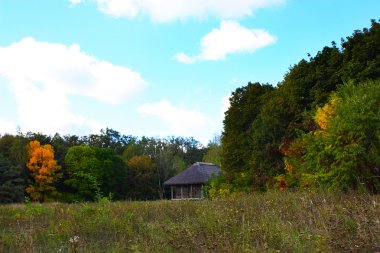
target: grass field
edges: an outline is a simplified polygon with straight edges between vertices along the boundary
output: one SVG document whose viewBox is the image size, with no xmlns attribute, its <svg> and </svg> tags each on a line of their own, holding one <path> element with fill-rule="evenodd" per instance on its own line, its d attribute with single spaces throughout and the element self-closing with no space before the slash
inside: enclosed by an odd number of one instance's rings
<svg viewBox="0 0 380 253">
<path fill-rule="evenodd" d="M 263 194 L 256 194 L 237 196 L 226 199 L 195 201 L 112 202 L 68 204 L 55 203 L 47 204 L 0 205 L 0 252 L 380 252 L 380 196 L 352 194 L 333 194 L 294 192 L 270 192 Z"/>
</svg>

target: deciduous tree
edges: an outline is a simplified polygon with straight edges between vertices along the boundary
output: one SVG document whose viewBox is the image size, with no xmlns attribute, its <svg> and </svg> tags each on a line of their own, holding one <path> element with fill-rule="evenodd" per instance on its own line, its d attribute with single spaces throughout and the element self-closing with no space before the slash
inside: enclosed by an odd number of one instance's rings
<svg viewBox="0 0 380 253">
<path fill-rule="evenodd" d="M 91 147 L 91 146 L 82 145 L 69 148 L 65 158 L 65 161 L 67 173 L 67 179 L 65 180 L 65 184 L 70 187 L 70 191 L 67 195 L 67 201 L 73 201 L 94 200 L 102 194 L 105 195 L 113 194 L 116 199 L 122 199 L 125 195 L 125 167 L 121 158 L 119 158 L 113 150 L 106 148 Z"/>
<path fill-rule="evenodd" d="M 26 189 L 27 192 L 33 200 L 40 201 L 46 201 L 52 199 L 56 193 L 56 189 L 53 184 L 55 179 L 61 175 L 57 173 L 60 169 L 60 167 L 54 158 L 54 151 L 52 146 L 48 144 L 40 145 L 40 141 L 30 141 L 28 145 L 28 161 L 26 166 L 30 172 L 30 176 L 33 178 L 31 182 Z"/>
<path fill-rule="evenodd" d="M 159 189 L 157 183 L 157 176 L 156 165 L 152 161 L 147 155 L 133 156 L 127 163 L 127 177 L 128 193 L 128 197 L 135 199 L 154 199 L 158 197 Z"/>
</svg>

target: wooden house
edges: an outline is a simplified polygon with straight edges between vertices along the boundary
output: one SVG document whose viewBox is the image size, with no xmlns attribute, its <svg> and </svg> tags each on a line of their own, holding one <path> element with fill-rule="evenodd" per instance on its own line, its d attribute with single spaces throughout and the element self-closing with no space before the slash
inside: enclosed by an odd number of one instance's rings
<svg viewBox="0 0 380 253">
<path fill-rule="evenodd" d="M 211 163 L 196 162 L 190 167 L 173 177 L 164 182 L 164 186 L 170 186 L 171 190 L 171 199 L 203 199 L 203 188 L 206 183 L 213 177 L 218 175 L 220 171 L 219 167 Z"/>
</svg>

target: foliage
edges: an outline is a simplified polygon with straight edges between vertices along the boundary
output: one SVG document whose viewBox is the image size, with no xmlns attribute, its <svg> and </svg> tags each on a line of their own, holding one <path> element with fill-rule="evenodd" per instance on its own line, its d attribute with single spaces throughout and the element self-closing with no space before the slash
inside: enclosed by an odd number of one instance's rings
<svg viewBox="0 0 380 253">
<path fill-rule="evenodd" d="M 42 201 L 48 201 L 56 195 L 56 189 L 53 184 L 55 179 L 61 175 L 57 173 L 60 169 L 60 167 L 54 158 L 54 150 L 52 146 L 48 144 L 40 145 L 40 141 L 31 141 L 28 145 L 28 161 L 26 166 L 30 172 L 32 178 L 32 182 L 27 186 L 26 191 L 30 196 L 33 200 Z"/>
<path fill-rule="evenodd" d="M 149 157 L 155 165 L 157 179 L 155 184 L 157 194 L 153 196 L 161 198 L 171 195 L 165 191 L 164 182 L 171 177 L 180 172 L 195 162 L 201 161 L 206 151 L 206 150 L 199 142 L 192 138 L 171 137 L 164 139 L 157 139 L 144 137 L 138 140 L 136 139 L 127 145 L 122 156 L 123 160 L 127 163 L 132 157 L 145 155 Z"/>
<path fill-rule="evenodd" d="M 241 172 L 248 171 L 250 167 L 249 165 L 249 161 L 252 154 L 251 149 L 252 144 L 250 136 L 252 129 L 252 123 L 257 117 L 260 112 L 261 105 L 264 103 L 265 94 L 273 90 L 273 88 L 269 85 L 262 85 L 258 83 L 249 83 L 247 86 L 236 89 L 232 94 L 230 98 L 230 107 L 225 115 L 224 124 L 224 131 L 222 135 L 222 143 L 221 164 L 224 170 L 233 178 L 233 175 L 237 172 Z"/>
<path fill-rule="evenodd" d="M 327 187 L 331 190 L 341 189 L 346 190 L 353 189 L 357 190 L 364 189 L 374 192 L 380 192 L 380 106 L 380 80 L 367 82 L 356 85 L 352 82 L 342 86 L 331 97 L 327 104 L 317 109 L 316 120 L 322 129 L 303 135 L 298 141 L 291 145 L 291 150 L 297 150 L 297 143 L 302 143 L 301 152 L 288 152 L 286 159 L 290 167 L 294 167 L 297 172 L 290 172 L 301 174 L 300 182 L 301 186 L 320 186 Z"/>
<path fill-rule="evenodd" d="M 122 135 L 118 132 L 112 129 L 108 128 L 101 130 L 99 135 L 95 134 L 91 134 L 87 137 L 83 137 L 84 141 L 87 145 L 96 147 L 101 148 L 108 148 L 113 150 L 116 154 L 121 155 L 127 145 L 135 140 L 135 138 L 131 136 Z"/>
<path fill-rule="evenodd" d="M 157 174 L 156 165 L 152 161 L 147 155 L 133 156 L 127 163 L 127 178 L 128 192 L 127 196 L 130 198 L 143 200 L 150 199 L 154 199 L 158 197 L 157 178 Z"/>
<path fill-rule="evenodd" d="M 251 188 L 265 190 L 278 183 L 278 179 L 284 180 L 293 187 L 299 185 L 300 175 L 299 166 L 308 162 L 297 158 L 298 154 L 285 156 L 283 148 L 287 149 L 292 142 L 297 143 L 297 148 L 308 154 L 314 153 L 309 157 L 310 165 L 303 169 L 302 185 L 308 185 L 317 184 L 332 177 L 339 178 L 339 175 L 347 175 L 351 168 L 361 162 L 360 174 L 342 179 L 346 181 L 346 188 L 357 188 L 364 183 L 368 189 L 377 190 L 376 181 L 378 166 L 364 161 L 359 157 L 371 148 L 371 153 L 377 151 L 376 139 L 367 134 L 359 135 L 361 129 L 356 129 L 358 133 L 347 136 L 330 126 L 330 118 L 335 118 L 335 107 L 340 107 L 340 97 L 330 98 L 343 81 L 352 80 L 359 82 L 380 79 L 380 24 L 372 19 L 371 29 L 356 30 L 353 35 L 343 39 L 339 49 L 334 41 L 331 47 L 325 47 L 313 57 L 309 56 L 309 60 L 302 60 L 290 68 L 283 81 L 274 88 L 265 90 L 266 86 L 252 83 L 237 89 L 232 95 L 230 101 L 230 107 L 226 113 L 222 138 L 221 164 L 225 174 L 225 182 L 231 184 L 234 189 L 241 172 L 250 177 Z M 320 166 L 325 164 L 332 164 L 341 168 L 346 167 L 346 172 L 342 171 L 335 175 L 327 176 L 327 169 L 323 178 L 317 179 L 313 176 Z M 322 138 L 330 138 L 331 150 L 325 150 L 326 146 Z M 352 109 L 342 112 L 347 114 L 338 119 L 350 121 L 349 116 Z M 364 149 L 358 149 L 360 141 L 367 142 Z M 339 141 L 354 141 L 351 147 Z M 290 167 L 296 168 L 294 173 L 288 173 L 284 176 Z M 330 129 L 329 137 L 323 137 L 326 129 Z M 243 180 L 241 188 L 246 188 L 247 181 Z M 378 127 L 375 122 L 371 126 L 373 130 Z M 366 110 L 365 105 L 357 107 Z M 313 138 L 314 133 L 321 138 Z M 301 141 L 293 142 L 303 136 Z M 364 98 L 369 95 L 363 92 Z M 362 173 L 366 174 L 364 181 Z M 375 159 L 373 154 L 370 159 Z M 369 169 L 363 169 L 369 165 Z M 356 177 L 361 179 L 352 179 Z"/>
<path fill-rule="evenodd" d="M 99 196 L 103 194 L 108 195 L 111 193 L 115 195 L 116 199 L 125 198 L 125 192 L 124 186 L 125 176 L 125 170 L 123 162 L 111 149 L 101 148 L 90 146 L 82 145 L 69 148 L 65 158 L 65 162 L 67 171 L 67 178 L 64 183 L 71 188 L 69 194 L 70 198 L 69 201 L 94 200 Z"/>
<path fill-rule="evenodd" d="M 221 142 L 221 136 L 217 135 L 219 136 L 214 136 L 214 139 L 208 143 L 207 150 L 207 151 L 203 157 L 202 161 L 208 163 L 212 163 L 216 165 L 221 166 L 221 149 L 222 151 Z"/>
<path fill-rule="evenodd" d="M 327 104 L 326 104 L 322 107 L 318 107 L 316 112 L 315 119 L 316 123 L 318 124 L 322 131 L 319 132 L 325 131 L 328 129 L 329 123 L 333 117 L 333 113 L 334 115 L 336 105 L 340 102 L 340 98 L 335 95 L 332 95 L 332 96 Z"/>
<path fill-rule="evenodd" d="M 11 162 L 11 166 L 19 169 L 21 179 L 32 178 L 29 169 L 25 168 L 28 161 L 28 142 L 33 141 L 38 141 L 43 145 L 50 144 L 54 149 L 54 157 L 60 167 L 60 173 L 63 177 L 55 178 L 52 186 L 60 193 L 53 197 L 57 200 L 72 202 L 72 201 L 95 200 L 113 192 L 114 199 L 123 199 L 127 197 L 126 193 L 128 186 L 127 181 L 133 181 L 133 179 L 126 179 L 127 163 L 132 157 L 146 155 L 155 164 L 155 180 L 149 180 L 149 187 L 154 194 L 148 197 L 145 193 L 144 198 L 164 198 L 171 195 L 164 186 L 163 182 L 186 168 L 194 162 L 201 161 L 207 149 L 202 146 L 199 142 L 192 138 L 172 137 L 161 139 L 144 137 L 139 138 L 128 135 L 123 135 L 114 130 L 108 128 L 97 134 L 91 134 L 87 136 L 66 135 L 62 136 L 57 133 L 53 136 L 29 132 L 25 134 L 20 132 L 16 135 L 8 135 L 0 136 L 0 153 Z M 65 160 L 70 148 L 74 148 L 70 155 L 74 160 Z M 82 145 L 89 148 L 84 150 L 77 147 Z M 86 161 L 81 160 L 82 152 L 84 157 Z M 79 155 L 73 155 L 76 151 Z"/>
<path fill-rule="evenodd" d="M 0 203 L 22 202 L 24 197 L 24 190 L 25 184 L 24 180 L 21 176 L 21 169 L 12 165 L 9 159 L 0 154 Z"/>
</svg>

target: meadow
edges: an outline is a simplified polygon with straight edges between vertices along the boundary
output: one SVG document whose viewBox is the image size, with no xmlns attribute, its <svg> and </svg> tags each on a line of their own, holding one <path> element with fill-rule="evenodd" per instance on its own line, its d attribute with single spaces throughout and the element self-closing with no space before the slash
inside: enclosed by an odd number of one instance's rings
<svg viewBox="0 0 380 253">
<path fill-rule="evenodd" d="M 155 201 L 137 202 L 133 201 L 113 202 L 104 199 L 98 203 L 80 203 L 74 204 L 54 203 L 42 204 L 36 203 L 16 204 L 0 206 L 0 252 L 375 252 L 380 251 L 380 196 L 354 193 L 343 193 L 337 194 L 298 192 L 269 192 L 244 195 L 238 195 L 228 198 L 212 200 L 190 201 Z"/>
</svg>

